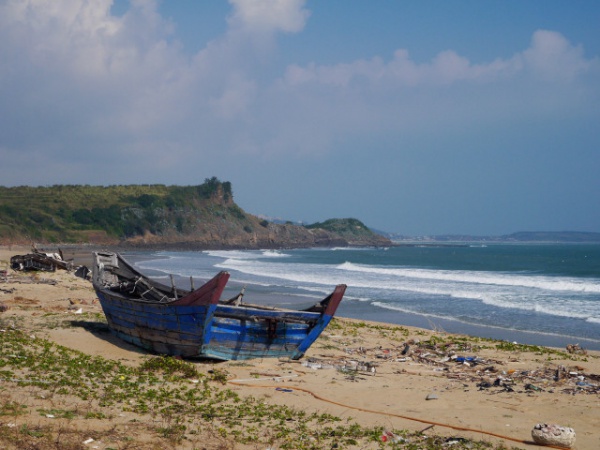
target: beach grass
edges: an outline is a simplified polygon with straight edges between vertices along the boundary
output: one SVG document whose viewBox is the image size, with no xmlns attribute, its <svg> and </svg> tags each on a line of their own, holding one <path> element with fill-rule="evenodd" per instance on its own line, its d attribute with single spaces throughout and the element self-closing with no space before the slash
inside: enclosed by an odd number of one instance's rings
<svg viewBox="0 0 600 450">
<path fill-rule="evenodd" d="M 3 448 L 80 449 L 84 442 L 102 443 L 104 449 L 163 448 L 213 448 L 217 449 L 258 448 L 298 449 L 357 448 L 438 449 L 447 438 L 402 430 L 393 430 L 396 441 L 382 440 L 383 428 L 362 426 L 350 418 L 342 418 L 326 413 L 308 413 L 294 407 L 269 403 L 266 397 L 242 396 L 227 387 L 228 372 L 216 366 L 202 372 L 196 364 L 171 357 L 149 356 L 136 366 L 125 365 L 118 361 L 79 352 L 33 336 L 0 323 L 0 377 L 3 381 L 0 393 L 0 444 Z M 402 329 L 336 321 L 332 331 L 353 334 L 356 330 L 371 327 L 384 334 L 395 333 L 405 334 Z M 463 439 L 453 444 L 454 449 L 503 449 L 507 447 Z"/>
</svg>

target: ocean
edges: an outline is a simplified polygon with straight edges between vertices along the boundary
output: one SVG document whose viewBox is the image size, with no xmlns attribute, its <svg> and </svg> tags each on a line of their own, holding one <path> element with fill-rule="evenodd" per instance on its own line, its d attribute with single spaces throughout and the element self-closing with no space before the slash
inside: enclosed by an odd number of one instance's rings
<svg viewBox="0 0 600 450">
<path fill-rule="evenodd" d="M 173 252 L 169 251 L 128 253 L 124 255 L 146 274 L 163 281 L 172 274 L 183 288 L 190 285 L 189 277 L 194 277 L 195 287 L 221 270 L 227 270 L 232 275 L 224 296 L 234 296 L 242 287 L 246 288 L 245 301 L 289 308 L 309 306 L 329 294 L 337 283 L 348 284 L 346 294 L 337 314 L 344 317 L 426 328 L 527 344 L 560 347 L 576 343 L 585 348 L 600 350 L 600 245 L 570 244 L 491 244 L 421 245 L 415 244 L 380 248 L 322 248 L 282 250 Z"/>
</svg>

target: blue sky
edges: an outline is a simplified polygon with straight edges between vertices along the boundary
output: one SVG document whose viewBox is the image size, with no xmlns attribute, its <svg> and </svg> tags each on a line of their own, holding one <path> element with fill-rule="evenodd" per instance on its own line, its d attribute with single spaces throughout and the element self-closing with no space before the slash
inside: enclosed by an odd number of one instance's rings
<svg viewBox="0 0 600 450">
<path fill-rule="evenodd" d="M 5 186 L 71 184 L 144 184 L 193 185 L 213 176 L 232 182 L 235 201 L 249 213 L 312 223 L 334 217 L 356 217 L 373 228 L 410 235 L 451 234 L 499 235 L 519 231 L 600 230 L 600 2 L 593 0 L 496 1 L 220 0 L 190 1 L 111 0 L 0 0 L 0 184 Z"/>
</svg>

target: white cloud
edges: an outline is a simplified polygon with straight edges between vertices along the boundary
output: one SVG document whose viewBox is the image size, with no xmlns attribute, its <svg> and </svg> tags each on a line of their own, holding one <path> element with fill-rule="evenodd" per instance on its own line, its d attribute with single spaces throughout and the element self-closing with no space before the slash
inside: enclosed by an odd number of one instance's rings
<svg viewBox="0 0 600 450">
<path fill-rule="evenodd" d="M 516 112 L 532 118 L 549 103 L 541 104 L 540 99 L 553 98 L 552 110 L 561 111 L 570 100 L 570 86 L 588 89 L 577 77 L 598 70 L 598 59 L 586 59 L 581 47 L 573 45 L 557 32 L 536 31 L 529 48 L 509 58 L 476 63 L 450 49 L 423 63 L 414 62 L 407 49 L 399 49 L 388 59 L 375 57 L 326 65 L 292 64 L 273 75 L 269 52 L 278 33 L 303 31 L 309 14 L 301 0 L 231 0 L 234 9 L 228 21 L 230 28 L 190 58 L 173 38 L 173 24 L 159 15 L 156 1 L 134 0 L 126 13 L 119 17 L 111 15 L 111 0 L 0 0 L 0 113 L 4 119 L 0 124 L 0 156 L 7 156 L 8 164 L 24 167 L 16 153 L 41 155 L 57 161 L 76 159 L 93 170 L 96 160 L 113 158 L 115 167 L 146 158 L 149 177 L 171 162 L 189 161 L 189 168 L 235 153 L 272 157 L 319 155 L 344 149 L 333 147 L 350 136 L 371 136 L 381 131 L 399 135 L 410 132 L 428 132 L 434 123 L 440 130 L 473 127 L 473 119 L 493 122 L 498 116 L 509 117 Z M 18 171 L 4 169 L 8 177 Z"/>
<path fill-rule="evenodd" d="M 247 111 L 249 106 L 255 97 L 257 88 L 255 83 L 243 78 L 239 78 L 234 76 L 227 85 L 219 97 L 211 100 L 210 103 L 212 105 L 217 116 L 226 119 L 230 119 Z"/>
<path fill-rule="evenodd" d="M 232 27 L 255 32 L 268 32 L 281 31 L 291 33 L 296 33 L 303 29 L 310 14 L 307 9 L 302 9 L 306 0 L 229 0 L 234 7 L 234 12 L 228 21 Z"/>
<path fill-rule="evenodd" d="M 580 45 L 576 46 L 571 45 L 565 37 L 555 31 L 539 30 L 534 33 L 532 40 L 531 47 L 522 53 L 522 57 L 526 66 L 537 75 L 545 79 L 566 80 L 572 80 L 577 76 L 587 71 L 591 67 L 592 62 L 585 59 L 583 49 Z M 598 65 L 597 59 L 594 63 Z"/>
<path fill-rule="evenodd" d="M 173 26 L 157 14 L 155 2 L 135 0 L 129 11 L 120 18 L 110 15 L 111 0 L 64 0 L 51 2 L 40 0 L 9 0 L 0 7 L 0 50 L 2 57 L 0 95 L 5 96 L 10 92 L 23 92 L 15 106 L 31 118 L 38 117 L 41 123 L 59 119 L 66 126 L 100 134 L 140 133 L 168 123 L 171 116 L 163 114 L 177 98 L 188 68 L 175 43 L 166 40 Z"/>
<path fill-rule="evenodd" d="M 411 60 L 408 51 L 404 49 L 398 49 L 388 63 L 379 58 L 329 65 L 318 66 L 312 63 L 304 67 L 290 64 L 283 79 L 284 83 L 293 86 L 314 83 L 341 87 L 345 87 L 352 83 L 367 82 L 373 84 L 387 85 L 392 90 L 394 86 L 447 85 L 463 81 L 486 82 L 510 79 L 528 72 L 534 77 L 546 80 L 571 79 L 591 69 L 592 65 L 598 66 L 599 60 L 586 60 L 581 46 L 572 46 L 560 33 L 541 30 L 534 32 L 530 48 L 505 60 L 499 58 L 487 63 L 475 64 L 451 50 L 440 52 L 431 62 L 419 64 Z"/>
</svg>

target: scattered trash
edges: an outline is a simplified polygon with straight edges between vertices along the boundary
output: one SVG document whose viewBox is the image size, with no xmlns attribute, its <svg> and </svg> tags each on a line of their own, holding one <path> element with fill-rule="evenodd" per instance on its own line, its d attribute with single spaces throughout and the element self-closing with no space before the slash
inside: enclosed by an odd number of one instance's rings
<svg viewBox="0 0 600 450">
<path fill-rule="evenodd" d="M 90 271 L 86 266 L 82 265 L 83 266 L 78 267 L 74 273 L 74 275 L 80 278 L 84 279 L 88 279 L 91 272 Z"/>
<path fill-rule="evenodd" d="M 91 443 L 95 441 L 94 440 L 93 438 L 88 438 L 87 440 L 83 441 L 83 445 L 84 444 L 86 445 Z"/>
<path fill-rule="evenodd" d="M 578 344 L 568 344 L 566 347 L 567 352 L 571 354 L 577 354 L 586 355 L 587 351 L 584 349 Z"/>
<path fill-rule="evenodd" d="M 431 393 L 427 395 L 426 400 L 434 400 L 439 399 L 438 395 L 434 393 Z"/>
<path fill-rule="evenodd" d="M 575 432 L 572 428 L 564 427 L 555 424 L 537 423 L 532 430 L 532 437 L 535 443 L 543 445 L 551 445 L 566 448 L 570 448 L 575 442 Z"/>
<path fill-rule="evenodd" d="M 403 443 L 409 442 L 407 439 L 390 431 L 386 430 L 385 429 L 381 437 L 382 442 Z"/>
<path fill-rule="evenodd" d="M 314 370 L 327 369 L 336 369 L 342 372 L 347 372 L 351 371 L 356 372 L 361 372 L 362 374 L 374 376 L 376 372 L 377 363 L 369 361 L 360 361 L 353 359 L 321 360 L 314 358 L 309 358 L 309 359 L 300 363 L 304 366 Z"/>
<path fill-rule="evenodd" d="M 467 439 L 460 437 L 448 437 L 443 445 L 446 446 L 451 446 L 457 444 L 469 442 L 468 439 Z"/>
<path fill-rule="evenodd" d="M 485 381 L 483 381 L 477 384 L 477 387 L 479 387 L 481 391 L 483 389 L 488 389 L 492 387 L 492 383 Z"/>
<path fill-rule="evenodd" d="M 314 370 L 322 369 L 323 368 L 322 364 L 318 363 L 319 362 L 312 361 L 309 359 L 310 360 L 303 361 L 302 364 L 304 366 L 310 368 Z"/>
<path fill-rule="evenodd" d="M 476 360 L 476 357 L 464 357 L 460 356 L 455 358 L 456 362 L 462 363 L 467 362 L 472 362 Z"/>
<path fill-rule="evenodd" d="M 284 388 L 279 388 L 279 387 L 275 389 L 276 391 L 285 392 L 293 392 L 293 390 L 292 389 Z"/>
<path fill-rule="evenodd" d="M 477 347 L 463 342 L 441 341 L 435 342 L 410 339 L 391 348 L 345 347 L 345 355 L 353 355 L 353 358 L 344 357 L 321 359 L 313 357 L 303 361 L 302 365 L 316 370 L 334 368 L 343 373 L 353 372 L 355 376 L 347 379 L 358 380 L 357 374 L 374 376 L 379 366 L 389 363 L 428 366 L 435 372 L 450 379 L 462 381 L 466 388 L 466 382 L 473 382 L 479 390 L 490 395 L 502 393 L 529 394 L 557 390 L 563 393 L 572 395 L 581 394 L 600 394 L 600 374 L 587 374 L 584 367 L 576 365 L 570 367 L 561 365 L 554 366 L 546 365 L 540 368 L 527 370 L 511 368 L 502 369 L 508 362 L 472 355 L 461 355 L 462 352 L 477 352 Z M 511 363 L 519 363 L 518 359 L 513 359 Z M 400 374 L 407 369 L 395 371 Z M 377 362 L 373 362 L 373 358 L 377 358 Z"/>
</svg>

